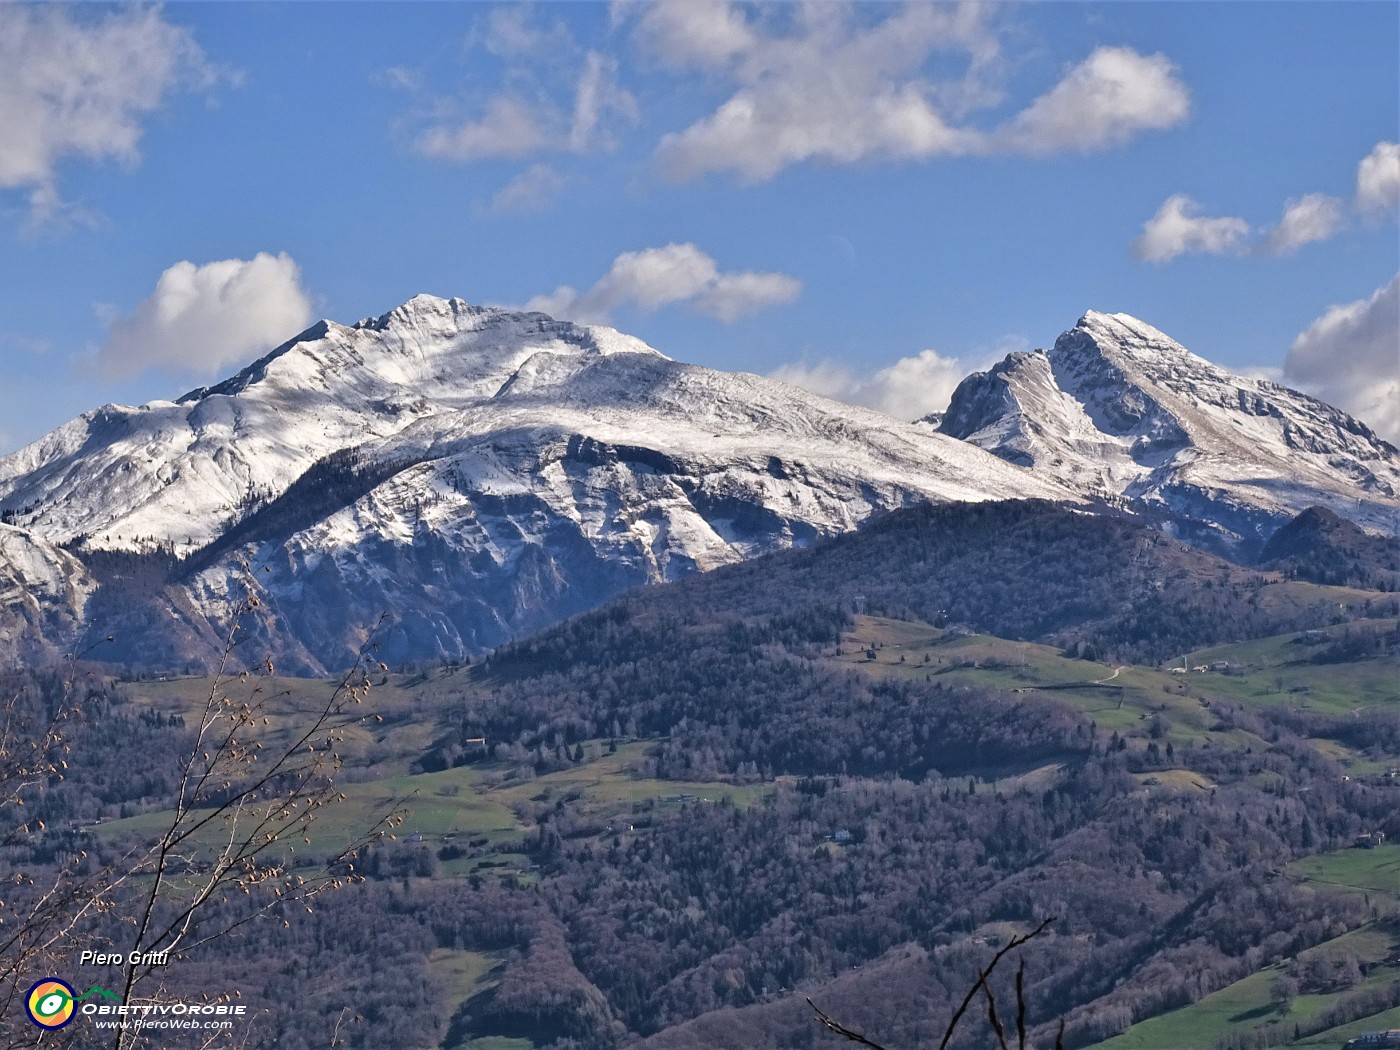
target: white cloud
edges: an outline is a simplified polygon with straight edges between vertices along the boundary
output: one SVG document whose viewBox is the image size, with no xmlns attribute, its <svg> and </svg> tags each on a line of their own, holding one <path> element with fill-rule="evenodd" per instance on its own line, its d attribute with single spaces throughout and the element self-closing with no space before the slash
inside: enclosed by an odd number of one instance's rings
<svg viewBox="0 0 1400 1050">
<path fill-rule="evenodd" d="M 1216 254 L 1240 251 L 1250 231 L 1248 223 L 1237 217 L 1210 218 L 1197 215 L 1200 206 L 1185 195 L 1177 194 L 1168 198 L 1153 217 L 1144 224 L 1143 233 L 1132 243 L 1133 250 L 1141 260 L 1162 263 L 1189 252 Z"/>
<path fill-rule="evenodd" d="M 554 122 L 553 116 L 520 98 L 508 95 L 499 95 L 489 100 L 485 113 L 478 119 L 450 125 L 442 124 L 426 129 L 418 138 L 416 146 L 421 154 L 430 158 L 465 162 L 495 158 L 517 158 L 541 149 L 558 134 L 551 129 L 547 129 L 545 124 Z"/>
<path fill-rule="evenodd" d="M 905 420 L 912 420 L 946 409 L 955 388 L 971 370 L 959 358 L 943 356 L 930 348 L 916 355 L 900 359 L 891 365 L 865 376 L 858 375 L 843 365 L 830 361 L 819 362 L 815 365 L 786 364 L 770 373 L 770 377 L 833 399 L 874 409 Z"/>
<path fill-rule="evenodd" d="M 562 20 L 543 28 L 536 24 L 534 7 L 526 5 L 494 7 L 468 37 L 468 46 L 483 49 L 503 61 L 505 86 L 474 106 L 475 115 L 462 118 L 458 104 L 439 99 L 432 107 L 432 115 L 412 143 L 422 156 L 462 163 L 501 158 L 517 158 L 546 153 L 584 153 L 614 148 L 614 127 L 636 123 L 638 113 L 636 100 L 618 81 L 616 60 L 600 52 L 580 49 Z"/>
<path fill-rule="evenodd" d="M 1400 274 L 1368 298 L 1330 308 L 1295 339 L 1285 362 L 1284 373 L 1290 383 L 1362 419 L 1387 440 L 1400 446 Z"/>
<path fill-rule="evenodd" d="M 615 259 L 608 272 L 578 303 L 585 313 L 605 312 L 624 302 L 631 301 L 644 311 L 653 311 L 668 304 L 696 297 L 717 279 L 718 269 L 715 260 L 691 244 L 670 244 L 664 247 L 624 253 Z"/>
<path fill-rule="evenodd" d="M 1003 65 L 998 39 L 989 26 L 992 5 L 909 3 L 873 22 L 862 5 L 820 3 L 777 8 L 762 19 L 752 18 L 736 5 L 723 2 L 627 5 L 624 12 L 639 11 L 633 37 L 641 49 L 671 68 L 697 68 L 731 80 L 736 91 L 712 113 L 679 132 L 664 136 L 656 151 L 665 175 L 681 181 L 713 172 L 729 172 L 748 182 L 765 181 L 791 165 L 814 161 L 834 164 L 994 153 L 1049 153 L 1067 149 L 1098 149 L 1121 143 L 1141 131 L 1171 127 L 1187 117 L 1189 97 L 1172 64 L 1162 55 L 1144 56 L 1127 48 L 1100 48 L 1066 74 L 1062 81 L 1001 128 L 983 129 L 960 122 L 967 113 L 1001 102 Z M 963 68 L 955 75 L 929 73 L 931 65 L 949 66 L 948 54 Z"/>
<path fill-rule="evenodd" d="M 801 282 L 781 273 L 721 272 L 715 260 L 692 244 L 674 244 L 620 254 L 613 262 L 607 274 L 582 294 L 570 286 L 561 286 L 551 293 L 534 297 L 522 307 L 585 323 L 606 323 L 613 310 L 628 303 L 648 312 L 676 303 L 685 303 L 696 311 L 729 323 L 766 308 L 793 301 L 801 292 Z"/>
<path fill-rule="evenodd" d="M 635 99 L 617 83 L 617 61 L 591 50 L 584 56 L 584 65 L 576 84 L 572 118 L 567 140 L 569 149 L 576 153 L 586 152 L 598 143 L 610 149 L 613 141 L 601 128 L 605 116 L 612 113 L 628 123 L 635 123 L 639 114 Z"/>
<path fill-rule="evenodd" d="M 538 163 L 531 166 L 496 192 L 486 204 L 478 209 L 479 213 L 493 215 L 538 213 L 547 210 L 567 183 L 566 178 L 547 164 Z"/>
<path fill-rule="evenodd" d="M 211 375 L 230 365 L 241 365 L 303 330 L 311 318 L 310 302 L 300 283 L 300 270 L 290 256 L 260 253 L 250 260 L 230 259 L 199 265 L 183 260 L 162 272 L 152 295 L 138 304 L 130 316 L 113 320 L 97 357 L 98 371 L 107 378 L 128 378 L 151 368 L 192 375 Z"/>
<path fill-rule="evenodd" d="M 1309 243 L 1330 239 L 1346 226 L 1346 217 L 1342 200 L 1320 193 L 1313 193 L 1287 202 L 1280 223 L 1270 234 L 1267 242 L 1268 250 L 1274 254 L 1286 255 Z"/>
<path fill-rule="evenodd" d="M 581 296 L 576 289 L 568 285 L 560 285 L 552 292 L 539 294 L 526 301 L 519 309 L 526 312 L 541 312 L 554 318 L 571 320 L 581 323 L 605 323 L 609 319 L 604 315 L 590 315 L 576 308 Z"/>
<path fill-rule="evenodd" d="M 1171 62 L 1162 54 L 1145 56 L 1125 47 L 1100 47 L 1065 76 L 1059 83 L 1012 120 L 998 136 L 1009 149 L 1037 154 L 1050 153 L 1067 149 L 1094 150 L 1120 144 L 1142 131 L 1167 129 L 1185 121 L 1190 109 L 1189 94 Z"/>
<path fill-rule="evenodd" d="M 1163 262 L 1192 251 L 1218 254 L 1241 251 L 1253 231 L 1242 218 L 1203 218 L 1191 214 L 1198 206 L 1187 196 L 1178 194 L 1169 198 L 1144 228 L 1144 234 L 1133 242 L 1134 251 L 1146 261 Z M 1346 228 L 1349 222 L 1348 205 L 1336 197 L 1316 192 L 1286 202 L 1281 220 L 1255 248 L 1276 255 L 1290 255 L 1306 244 L 1330 239 Z M 1400 144 L 1381 142 L 1358 164 L 1353 210 L 1373 219 L 1400 209 Z"/>
<path fill-rule="evenodd" d="M 695 310 L 726 323 L 731 323 L 771 306 L 786 304 L 795 300 L 801 293 L 801 282 L 789 275 L 773 272 L 739 272 L 719 274 L 695 299 Z"/>
<path fill-rule="evenodd" d="M 159 7 L 126 8 L 100 16 L 68 6 L 0 3 L 0 189 L 28 188 L 34 221 L 68 213 L 56 190 L 58 164 L 68 157 L 136 163 L 145 119 L 179 86 L 209 87 L 218 77 L 187 30 L 166 22 Z"/>
<path fill-rule="evenodd" d="M 391 66 L 381 70 L 374 76 L 378 81 L 393 89 L 411 92 L 420 90 L 422 86 L 420 74 L 414 70 L 403 66 Z"/>
<path fill-rule="evenodd" d="M 760 33 L 734 8 L 724 5 L 649 5 L 639 26 L 638 40 L 672 65 L 702 65 L 725 73 L 739 89 L 712 114 L 680 132 L 664 136 L 658 148 L 658 161 L 667 176 L 680 180 L 725 170 L 749 181 L 764 181 L 790 165 L 808 161 L 846 164 L 868 159 L 910 159 L 971 152 L 978 147 L 979 135 L 951 127 L 934 104 L 934 85 L 922 73 L 922 65 L 937 51 L 956 51 L 973 55 L 967 79 L 976 79 L 996 54 L 995 43 L 983 25 L 985 9 L 979 5 L 950 6 L 909 4 L 875 24 L 861 25 L 847 5 L 816 4 L 795 8 L 793 32 L 785 35 Z"/>
<path fill-rule="evenodd" d="M 478 43 L 491 54 L 505 58 L 526 58 L 551 53 L 567 52 L 574 48 L 572 37 L 563 22 L 558 21 L 546 28 L 535 25 L 533 5 L 522 3 L 494 6 L 473 31 L 469 43 Z"/>
<path fill-rule="evenodd" d="M 1400 143 L 1380 142 L 1358 166 L 1355 195 L 1356 205 L 1362 211 L 1376 215 L 1400 210 Z"/>
<path fill-rule="evenodd" d="M 481 117 L 464 121 L 438 121 L 422 131 L 414 144 L 418 152 L 427 157 L 466 163 L 497 158 L 517 158 L 544 152 L 566 152 L 583 153 L 612 147 L 614 141 L 607 124 L 609 117 L 630 125 L 638 119 L 635 98 L 616 82 L 616 62 L 592 50 L 584 56 L 582 68 L 573 83 L 571 105 L 568 112 L 555 100 L 542 96 L 530 100 L 517 93 L 500 93 L 490 98 Z"/>
<path fill-rule="evenodd" d="M 683 3 L 648 3 L 636 5 L 641 14 L 637 24 L 636 37 L 643 49 L 673 68 L 714 68 L 751 49 L 757 41 L 756 33 L 743 10 L 724 0 L 693 0 Z"/>
<path fill-rule="evenodd" d="M 55 233 L 64 233 L 75 228 L 98 230 L 105 228 L 108 223 L 106 217 L 101 213 L 62 198 L 55 184 L 51 182 L 36 187 L 29 192 L 29 209 L 22 226 L 22 232 L 28 237 L 42 230 Z"/>
</svg>

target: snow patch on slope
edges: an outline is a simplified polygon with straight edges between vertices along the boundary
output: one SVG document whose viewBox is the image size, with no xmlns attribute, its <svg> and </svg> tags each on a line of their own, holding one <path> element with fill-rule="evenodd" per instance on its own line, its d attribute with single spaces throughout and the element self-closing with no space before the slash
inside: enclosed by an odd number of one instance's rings
<svg viewBox="0 0 1400 1050">
<path fill-rule="evenodd" d="M 263 643 L 314 670 L 345 662 L 383 609 L 393 614 L 384 652 L 404 661 L 475 652 L 595 605 L 625 587 L 670 579 L 853 528 L 872 514 L 918 502 L 1029 497 L 1072 501 L 1065 487 L 930 429 L 825 399 L 776 381 L 681 364 L 612 329 L 420 296 L 392 311 L 348 327 L 324 321 L 222 383 L 140 408 L 101 408 L 0 462 L 0 512 L 52 542 L 79 542 L 85 550 L 164 551 L 186 558 L 181 595 L 164 597 L 199 637 L 218 633 L 221 612 L 245 584 L 240 554 L 253 549 L 264 612 Z"/>
<path fill-rule="evenodd" d="M 78 625 L 88 598 L 95 589 L 95 582 L 75 558 L 23 529 L 0 523 L 0 650 L 5 658 L 22 663 L 42 659 L 51 659 L 77 640 Z"/>
<path fill-rule="evenodd" d="M 1372 530 L 1392 530 L 1400 498 L 1400 456 L 1362 423 L 1322 402 L 1265 380 L 1234 375 L 1197 356 L 1155 328 L 1125 314 L 1090 312 L 1047 351 L 1012 355 L 988 372 L 971 376 L 959 387 L 939 429 L 1056 479 L 1084 494 L 1140 500 L 1192 519 L 1224 525 L 1237 541 L 1256 544 L 1282 521 L 1318 503 Z"/>
</svg>

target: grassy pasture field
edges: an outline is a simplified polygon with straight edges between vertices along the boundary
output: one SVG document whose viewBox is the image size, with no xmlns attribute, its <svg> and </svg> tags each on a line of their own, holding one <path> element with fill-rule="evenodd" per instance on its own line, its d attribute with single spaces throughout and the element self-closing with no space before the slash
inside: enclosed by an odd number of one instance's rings
<svg viewBox="0 0 1400 1050">
<path fill-rule="evenodd" d="M 1285 870 L 1289 876 L 1317 886 L 1370 896 L 1374 902 L 1383 902 L 1400 909 L 1400 844 L 1388 843 L 1375 849 L 1346 849 L 1307 857 L 1290 864 Z"/>
<path fill-rule="evenodd" d="M 1211 687 L 1219 696 L 1253 704 L 1281 704 L 1331 713 L 1345 713 L 1380 704 L 1400 704 L 1400 658 L 1393 654 L 1380 658 L 1339 663 L 1310 663 L 1313 647 L 1304 636 L 1310 632 L 1301 632 L 1201 650 L 1184 655 L 1190 666 L 1225 661 L 1241 667 L 1241 674 L 1211 675 Z M 1348 630 L 1358 631 L 1395 629 L 1395 619 L 1359 620 L 1351 624 L 1324 628 L 1312 633 L 1315 638 L 1338 639 Z"/>
<path fill-rule="evenodd" d="M 1400 1008 L 1394 1008 L 1348 1024 L 1336 1027 L 1306 1038 L 1292 1042 L 1289 1046 L 1297 1048 L 1311 1048 L 1311 1050 L 1335 1050 L 1343 1045 L 1349 1040 L 1366 1032 L 1400 1028 Z"/>
<path fill-rule="evenodd" d="M 1284 965 L 1269 966 L 1207 996 L 1196 1003 L 1135 1024 L 1122 1035 L 1094 1045 L 1094 1050 L 1211 1050 L 1222 1039 L 1235 1032 L 1273 1024 L 1301 1022 L 1318 1015 L 1348 995 L 1364 989 L 1382 987 L 1400 979 L 1400 966 L 1386 965 L 1381 961 L 1393 955 L 1399 939 L 1394 929 L 1373 923 L 1300 953 L 1301 961 L 1319 955 L 1329 958 L 1353 953 L 1361 964 L 1371 966 L 1360 984 L 1341 993 L 1297 995 L 1286 1013 L 1280 1011 L 1271 996 L 1271 984 L 1285 973 Z M 1345 1027 L 1364 1031 L 1387 1026 L 1376 1019 L 1363 1019 Z M 1286 1046 L 1340 1046 L 1340 1042 L 1318 1044 L 1321 1033 Z"/>
<path fill-rule="evenodd" d="M 1120 1036 L 1094 1045 L 1094 1050 L 1211 1050 L 1220 1040 L 1234 1032 L 1281 1022 L 1297 1022 L 1316 1016 L 1348 994 L 1400 980 L 1400 965 L 1386 965 L 1400 949 L 1400 928 L 1385 920 L 1371 923 L 1299 954 L 1302 961 L 1317 955 L 1333 958 L 1353 953 L 1367 971 L 1361 984 L 1344 992 L 1297 996 L 1286 1014 L 1279 1012 L 1271 996 L 1271 984 L 1286 971 L 1283 965 L 1268 966 L 1188 1006 L 1137 1023 Z M 1305 858 L 1286 867 L 1285 875 L 1325 889 L 1370 895 L 1373 902 L 1392 915 L 1400 913 L 1400 846 L 1390 844 L 1374 849 L 1348 848 Z M 1399 1026 L 1400 1009 L 1393 1009 L 1283 1045 L 1301 1047 L 1336 1047 L 1360 1032 Z"/>
<path fill-rule="evenodd" d="M 444 996 L 445 1011 L 449 1016 L 457 1011 L 462 1004 L 498 984 L 505 964 L 504 953 L 484 952 L 438 948 L 429 955 L 427 965 L 429 974 L 446 985 Z M 454 1045 L 472 1050 L 533 1050 L 533 1044 L 528 1040 L 493 1036 Z"/>
<path fill-rule="evenodd" d="M 1020 695 L 1054 699 L 1090 718 L 1103 730 L 1136 733 L 1158 715 L 1170 726 L 1164 739 L 1179 745 L 1208 739 L 1227 745 L 1257 743 L 1237 738 L 1239 734 L 1214 731 L 1207 697 L 1201 692 L 1203 676 L 1183 676 L 1150 667 L 1106 664 L 1067 658 L 1055 647 L 935 628 L 925 624 L 861 616 L 830 659 L 849 668 L 874 676 L 986 687 Z"/>
<path fill-rule="evenodd" d="M 1196 651 L 1157 667 L 1135 665 L 1117 666 L 1065 657 L 1054 647 L 938 628 L 923 623 L 860 615 L 829 659 L 842 666 L 875 676 L 984 686 L 1018 694 L 1053 698 L 1076 709 L 1107 730 L 1134 731 L 1158 714 L 1171 725 L 1165 738 L 1177 744 L 1208 741 L 1223 746 L 1268 746 L 1245 733 L 1214 731 L 1210 703 L 1221 699 L 1251 706 L 1297 706 L 1335 714 L 1381 705 L 1400 705 L 1400 655 L 1336 664 L 1313 664 L 1308 660 L 1317 645 L 1342 637 L 1346 630 L 1394 630 L 1395 619 L 1361 621 Z M 1333 741 L 1317 742 L 1327 754 L 1360 773 L 1384 771 L 1384 766 Z M 1173 673 L 1172 667 L 1193 667 L 1229 664 L 1229 671 Z M 1304 635 L 1311 633 L 1313 644 L 1304 644 Z"/>
<path fill-rule="evenodd" d="M 291 844 L 294 851 L 317 855 L 335 855 L 390 812 L 403 811 L 404 821 L 394 833 L 397 840 L 439 848 L 450 843 L 476 842 L 475 855 L 446 861 L 443 873 L 450 876 L 476 873 L 517 874 L 527 868 L 527 858 L 509 847 L 522 843 L 532 823 L 527 817 L 533 808 L 565 798 L 578 802 L 581 813 L 602 818 L 620 817 L 653 808 L 665 812 L 690 804 L 728 802 L 738 806 L 751 805 L 773 791 L 775 785 L 672 781 L 645 777 L 639 771 L 649 745 L 642 740 L 619 744 L 611 753 L 604 740 L 584 743 L 585 761 L 574 767 L 524 779 L 513 779 L 504 764 L 485 762 L 434 772 L 348 780 L 341 785 L 345 800 L 326 807 L 311 825 L 305 840 Z M 107 841 L 133 843 L 153 840 L 171 822 L 173 811 L 158 810 L 104 823 L 96 830 Z M 213 822 L 203 840 L 212 848 L 225 824 Z"/>
<path fill-rule="evenodd" d="M 408 773 L 412 761 L 433 745 L 450 686 L 460 682 L 451 671 L 438 670 L 431 675 L 372 675 L 370 694 L 361 704 L 348 707 L 347 715 L 357 720 L 343 730 L 345 741 L 341 749 L 348 766 L 364 768 L 377 777 Z M 172 676 L 124 683 L 136 706 L 163 716 L 180 715 L 189 727 L 194 727 L 213 689 L 239 705 L 262 703 L 260 714 L 269 720 L 264 739 L 267 747 L 285 746 L 331 699 L 340 683 L 331 679 L 251 675 L 217 682 L 212 678 Z"/>
</svg>

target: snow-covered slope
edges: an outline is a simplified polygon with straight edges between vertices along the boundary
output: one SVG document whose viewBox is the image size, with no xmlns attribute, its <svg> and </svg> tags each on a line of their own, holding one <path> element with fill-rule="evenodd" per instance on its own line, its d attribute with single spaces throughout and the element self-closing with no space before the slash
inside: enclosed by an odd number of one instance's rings
<svg viewBox="0 0 1400 1050">
<path fill-rule="evenodd" d="M 43 539 L 88 551 L 166 551 L 183 559 L 159 600 L 186 629 L 169 637 L 209 637 L 207 626 L 245 586 L 240 558 L 250 548 L 264 614 L 262 645 L 313 669 L 343 662 L 383 611 L 390 615 L 380 637 L 386 657 L 404 660 L 474 652 L 596 604 L 629 585 L 667 579 L 852 528 L 873 512 L 928 499 L 1072 498 L 1062 486 L 949 437 L 762 378 L 679 364 L 611 330 L 421 296 L 388 314 L 349 328 L 323 322 L 225 382 L 165 403 L 98 409 L 0 462 L 0 513 Z M 139 644 L 146 659 L 179 662 L 189 655 L 145 622 Z"/>
<path fill-rule="evenodd" d="M 180 554 L 212 541 L 256 503 L 278 496 L 312 464 L 332 452 L 391 437 L 425 417 L 489 400 L 528 358 L 538 353 L 580 357 L 625 353 L 658 356 L 643 343 L 606 328 L 577 328 L 539 315 L 510 314 L 421 295 L 388 314 L 350 327 L 323 321 L 222 384 L 136 408 L 109 405 L 86 414 L 0 462 L 0 507 L 58 543 L 84 537 L 91 548 L 135 550 L 168 543 Z"/>
<path fill-rule="evenodd" d="M 96 585 L 80 561 L 27 531 L 0 523 L 0 646 L 1 660 L 20 664 L 46 661 L 62 656 L 65 648 L 81 641 L 79 634 L 80 615 Z"/>
<path fill-rule="evenodd" d="M 1400 504 L 1400 454 L 1361 422 L 1317 400 L 1268 381 L 1234 375 L 1194 355 L 1155 328 L 1127 315 L 1089 312 L 1050 349 L 1010 355 L 988 372 L 974 374 L 959 386 L 938 428 L 1091 496 L 1126 497 L 1179 528 L 1216 537 L 1220 546 L 1254 550 L 1276 527 L 1309 506 L 1322 505 L 1372 531 L 1393 531 Z"/>
</svg>

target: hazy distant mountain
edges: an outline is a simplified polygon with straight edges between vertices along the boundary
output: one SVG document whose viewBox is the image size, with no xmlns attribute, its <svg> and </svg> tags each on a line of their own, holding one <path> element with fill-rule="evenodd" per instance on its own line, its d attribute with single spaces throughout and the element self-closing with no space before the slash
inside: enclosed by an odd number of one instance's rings
<svg viewBox="0 0 1400 1050">
<path fill-rule="evenodd" d="M 1275 528 L 1310 506 L 1320 505 L 1372 531 L 1393 531 L 1400 502 L 1400 454 L 1360 421 L 1317 400 L 1268 381 L 1234 375 L 1194 355 L 1156 329 L 1128 315 L 1089 312 L 1049 350 L 1013 353 L 989 371 L 971 375 L 957 389 L 938 429 L 1061 482 L 1083 494 L 1127 498 L 1189 537 L 1247 553 L 1256 551 Z"/>
</svg>

